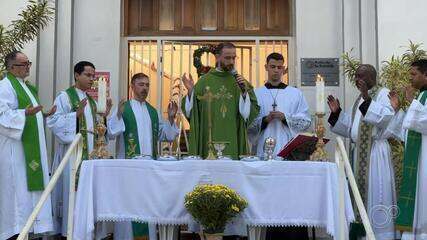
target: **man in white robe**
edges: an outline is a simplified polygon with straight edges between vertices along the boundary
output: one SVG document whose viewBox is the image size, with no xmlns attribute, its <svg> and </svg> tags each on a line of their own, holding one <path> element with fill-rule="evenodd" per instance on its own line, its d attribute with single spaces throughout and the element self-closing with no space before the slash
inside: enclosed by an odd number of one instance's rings
<svg viewBox="0 0 427 240">
<path fill-rule="evenodd" d="M 142 73 L 138 73 L 133 76 L 131 80 L 131 85 L 134 98 L 126 102 L 122 101 L 121 102 L 118 108 L 116 108 L 108 119 L 108 131 L 110 136 L 119 136 L 119 148 L 117 152 L 117 157 L 122 159 L 134 157 L 136 155 L 146 155 L 155 158 L 157 157 L 157 141 L 168 141 L 172 142 L 179 133 L 179 130 L 174 122 L 175 116 L 177 111 L 177 107 L 176 103 L 172 102 L 168 105 L 168 122 L 164 121 L 161 117 L 157 115 L 157 121 L 152 121 L 149 110 L 154 108 L 146 101 L 148 94 L 150 82 L 148 76 Z M 123 116 L 127 103 L 131 108 L 135 117 L 139 146 L 139 154 L 135 154 L 134 156 L 129 156 L 125 150 L 125 141 L 129 140 L 124 137 L 126 126 Z M 153 136 L 153 123 L 155 124 L 158 123 L 158 136 Z"/>
<path fill-rule="evenodd" d="M 69 147 L 78 132 L 82 133 L 84 140 L 84 147 L 83 160 L 87 160 L 94 147 L 94 136 L 93 132 L 96 124 L 96 102 L 85 92 L 91 88 L 95 77 L 95 67 L 92 63 L 85 61 L 81 61 L 74 66 L 74 71 L 75 85 L 59 93 L 55 100 L 55 105 L 57 109 L 56 113 L 51 116 L 47 119 L 47 125 L 55 135 L 57 142 L 54 159 L 52 167 L 52 173 L 56 170 Z M 67 233 L 69 182 L 70 175 L 71 171 L 70 164 L 67 165 L 57 184 L 52 196 L 54 213 L 55 227 L 56 232 L 65 237 Z M 107 110 L 105 116 L 109 113 L 111 106 L 110 98 L 107 102 Z"/>
<path fill-rule="evenodd" d="M 267 58 L 265 69 L 268 74 L 268 79 L 265 85 L 255 90 L 255 92 L 260 109 L 260 113 L 248 129 L 250 140 L 259 157 L 264 157 L 264 151 L 263 147 L 266 138 L 271 137 L 276 140 L 276 144 L 273 155 L 277 155 L 282 147 L 288 143 L 291 139 L 299 133 L 308 129 L 311 123 L 311 120 L 308 106 L 302 91 L 294 87 L 288 86 L 280 80 L 285 72 L 284 59 L 282 55 L 278 53 L 271 53 Z"/>
<path fill-rule="evenodd" d="M 40 198 L 43 191 L 49 181 L 49 174 L 45 134 L 43 123 L 42 107 L 39 103 L 36 88 L 23 80 L 29 75 L 31 64 L 25 54 L 16 51 L 6 55 L 5 62 L 8 71 L 6 76 L 0 83 L 0 181 L 0 239 L 15 238 L 14 235 L 19 234 Z M 31 230 L 35 234 L 53 232 L 51 201 L 49 197 L 41 209 Z M 55 111 L 54 106 L 49 114 Z"/>
<path fill-rule="evenodd" d="M 119 148 L 116 155 L 120 159 L 130 158 L 141 155 L 150 156 L 156 160 L 158 154 L 157 150 L 159 141 L 167 141 L 172 142 L 179 133 L 179 130 L 174 122 L 175 117 L 178 107 L 176 103 L 172 102 L 168 104 L 168 122 L 164 121 L 154 108 L 146 101 L 148 95 L 150 82 L 148 76 L 142 73 L 136 73 L 131 80 L 131 85 L 134 98 L 128 101 L 122 101 L 109 118 L 107 126 L 110 136 L 119 136 Z M 116 239 L 133 239 L 134 231 L 139 238 L 147 233 L 144 225 L 139 224 L 133 225 L 129 222 L 121 222 L 115 224 L 116 226 L 114 235 Z M 149 240 L 156 240 L 156 229 L 155 224 L 149 224 L 148 228 L 149 232 Z"/>
<path fill-rule="evenodd" d="M 398 111 L 390 124 L 389 129 L 398 137 L 405 142 L 405 147 L 402 174 L 402 182 L 400 192 L 398 199 L 399 215 L 397 216 L 396 225 L 397 229 L 403 231 L 402 240 L 427 240 L 427 109 L 426 105 L 427 93 L 427 59 L 414 61 L 411 66 L 410 73 L 411 86 L 406 89 L 406 99 L 411 103 L 405 114 L 402 110 Z M 396 111 L 399 109 L 399 102 L 397 94 L 393 92 L 390 96 L 392 104 Z M 419 97 L 414 98 L 416 89 L 420 91 Z"/>
<path fill-rule="evenodd" d="M 350 114 L 348 114 L 342 111 L 338 100 L 332 96 L 328 96 L 328 104 L 331 110 L 331 114 L 328 121 L 330 123 L 332 132 L 351 139 L 353 150 L 352 159 L 353 169 L 359 189 L 373 227 L 374 232 L 377 239 L 393 239 L 397 238 L 394 223 L 393 209 L 396 205 L 396 201 L 394 177 L 394 171 L 392 162 L 391 149 L 387 140 L 393 136 L 386 129 L 395 112 L 390 103 L 388 96 L 389 90 L 378 86 L 376 80 L 377 74 L 374 67 L 363 63 L 357 70 L 355 76 L 356 85 L 361 93 L 359 97 L 356 101 Z"/>
</svg>

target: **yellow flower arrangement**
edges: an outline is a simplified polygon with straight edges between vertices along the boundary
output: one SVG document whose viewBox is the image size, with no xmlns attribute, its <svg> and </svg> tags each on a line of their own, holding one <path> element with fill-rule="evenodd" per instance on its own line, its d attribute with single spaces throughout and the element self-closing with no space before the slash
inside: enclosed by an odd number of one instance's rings
<svg viewBox="0 0 427 240">
<path fill-rule="evenodd" d="M 214 233 L 220 233 L 224 232 L 225 227 L 228 221 L 229 221 L 244 210 L 248 204 L 245 199 L 241 197 L 232 189 L 224 185 L 204 184 L 195 187 L 193 191 L 186 194 L 184 204 L 187 210 L 197 222 L 201 224 L 205 233 L 213 234 Z"/>
</svg>

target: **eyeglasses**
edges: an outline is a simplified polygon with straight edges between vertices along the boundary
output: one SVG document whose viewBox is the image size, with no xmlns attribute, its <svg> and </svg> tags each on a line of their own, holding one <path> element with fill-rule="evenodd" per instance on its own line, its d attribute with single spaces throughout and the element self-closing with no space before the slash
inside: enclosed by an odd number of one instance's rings
<svg viewBox="0 0 427 240">
<path fill-rule="evenodd" d="M 31 64 L 33 63 L 29 61 L 27 62 L 26 62 L 18 64 L 13 64 L 13 66 L 18 66 L 23 67 L 21 66 L 26 67 L 33 65 Z"/>
</svg>

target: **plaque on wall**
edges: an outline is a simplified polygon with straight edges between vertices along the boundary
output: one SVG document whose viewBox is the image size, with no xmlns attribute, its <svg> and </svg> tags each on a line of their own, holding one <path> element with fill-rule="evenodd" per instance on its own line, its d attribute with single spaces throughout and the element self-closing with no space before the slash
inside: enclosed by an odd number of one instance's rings
<svg viewBox="0 0 427 240">
<path fill-rule="evenodd" d="M 301 58 L 301 86 L 315 86 L 316 75 L 319 74 L 323 77 L 325 82 L 325 86 L 339 86 L 339 58 Z"/>
</svg>

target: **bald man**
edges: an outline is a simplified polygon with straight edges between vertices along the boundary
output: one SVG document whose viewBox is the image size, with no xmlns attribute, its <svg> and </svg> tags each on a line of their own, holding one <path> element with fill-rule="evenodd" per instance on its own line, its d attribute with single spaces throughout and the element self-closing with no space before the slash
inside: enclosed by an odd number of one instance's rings
<svg viewBox="0 0 427 240">
<path fill-rule="evenodd" d="M 386 130 L 388 125 L 394 114 L 394 110 L 390 102 L 388 95 L 390 91 L 386 88 L 380 87 L 377 83 L 377 73 L 373 65 L 363 64 L 357 68 L 355 75 L 356 86 L 360 94 L 353 106 L 350 113 L 343 112 L 338 99 L 330 95 L 327 100 L 331 113 L 328 120 L 332 132 L 344 137 L 351 139 L 351 153 L 353 169 L 359 189 L 370 219 L 375 235 L 377 239 L 396 239 L 394 224 L 393 210 L 396 204 L 396 199 L 394 175 L 392 160 L 391 149 L 387 140 L 392 137 L 392 134 Z M 355 223 L 353 231 L 361 226 Z M 357 221 L 361 223 L 359 216 Z"/>
</svg>

